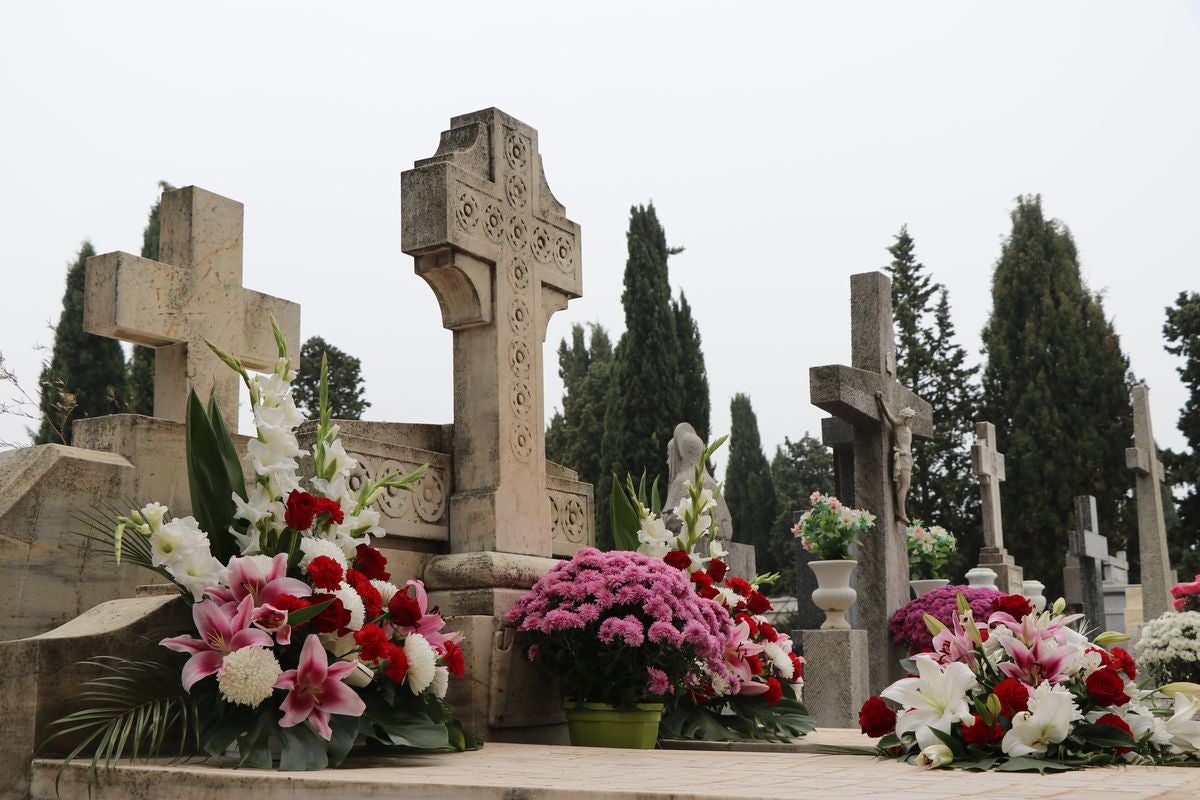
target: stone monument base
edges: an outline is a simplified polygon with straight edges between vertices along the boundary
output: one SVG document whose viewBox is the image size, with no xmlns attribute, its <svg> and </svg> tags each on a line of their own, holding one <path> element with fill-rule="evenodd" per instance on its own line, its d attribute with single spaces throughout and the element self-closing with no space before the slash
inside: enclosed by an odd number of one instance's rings
<svg viewBox="0 0 1200 800">
<path fill-rule="evenodd" d="M 753 545 L 734 542 L 729 542 L 724 545 L 730 554 L 725 559 L 729 566 L 729 574 L 750 581 L 757 576 L 755 550 Z"/>
<path fill-rule="evenodd" d="M 801 630 L 793 634 L 804 653 L 805 665 L 804 702 L 819 728 L 857 728 L 859 710 L 870 695 L 867 630 Z"/>
<path fill-rule="evenodd" d="M 1004 549 L 984 546 L 980 551 L 978 567 L 992 569 L 997 575 L 996 588 L 1004 593 L 1022 595 L 1023 568 L 1015 564 L 1014 558 Z"/>
</svg>

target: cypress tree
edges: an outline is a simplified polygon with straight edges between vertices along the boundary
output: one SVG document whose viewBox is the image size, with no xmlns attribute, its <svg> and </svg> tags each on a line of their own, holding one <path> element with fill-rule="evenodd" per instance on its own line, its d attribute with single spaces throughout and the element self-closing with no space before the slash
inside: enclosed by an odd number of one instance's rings
<svg viewBox="0 0 1200 800">
<path fill-rule="evenodd" d="M 692 309 L 681 289 L 678 303 L 672 302 L 672 306 L 680 348 L 680 374 L 682 385 L 682 421 L 690 422 L 702 440 L 708 443 L 710 436 L 710 403 L 709 386 L 702 347 L 699 327 L 692 315 Z"/>
<path fill-rule="evenodd" d="M 153 416 L 155 349 L 134 344 L 131 357 L 126 367 L 125 412 Z M 156 200 L 149 213 L 148 221 L 143 233 L 143 241 L 140 254 L 143 259 L 160 260 L 160 243 L 161 221 L 160 217 L 161 193 L 176 188 L 164 181 L 159 181 L 160 197 Z"/>
<path fill-rule="evenodd" d="M 1051 598 L 1061 593 L 1067 531 L 1074 525 L 1073 497 L 1089 493 L 1097 498 L 1101 532 L 1109 535 L 1111 549 L 1124 543 L 1117 527 L 1132 481 L 1124 465 L 1124 450 L 1132 435 L 1132 414 L 1128 394 L 1128 363 L 1099 297 L 1088 291 L 1081 278 L 1076 247 L 1065 225 L 1044 218 L 1039 196 L 1020 197 L 1012 214 L 1012 233 L 1004 244 L 993 275 L 993 311 L 982 333 L 987 360 L 983 378 L 986 418 L 996 423 L 999 448 L 1006 453 L 1007 480 L 1003 485 L 1005 544 L 1029 577 L 1045 581 Z"/>
<path fill-rule="evenodd" d="M 782 445 L 777 446 L 770 465 L 770 469 L 776 496 L 778 512 L 772 528 L 770 548 L 783 578 L 776 584 L 779 592 L 788 592 L 794 584 L 795 540 L 791 533 L 794 512 L 808 507 L 810 494 L 815 490 L 827 495 L 834 493 L 833 455 L 820 441 L 806 433 L 798 441 L 792 441 L 786 437 Z"/>
<path fill-rule="evenodd" d="M 606 403 L 600 479 L 595 491 L 598 514 L 598 542 L 611 547 L 611 535 L 607 521 L 612 475 L 661 475 L 665 480 L 667 444 L 683 413 L 683 387 L 680 378 L 680 350 L 675 317 L 672 311 L 667 262 L 672 251 L 667 247 L 665 234 L 652 205 L 632 207 L 627 238 L 628 253 L 622 298 L 626 328 L 615 350 Z"/>
<path fill-rule="evenodd" d="M 1186 451 L 1168 451 L 1163 454 L 1169 485 L 1183 491 L 1174 525 L 1168 524 L 1173 561 L 1180 564 L 1180 578 L 1188 580 L 1200 569 L 1200 476 L 1200 293 L 1181 292 L 1173 306 L 1167 308 L 1164 330 L 1166 352 L 1184 359 L 1177 371 L 1188 391 L 1188 397 L 1176 423 L 1186 442 Z M 1174 496 L 1168 493 L 1172 501 L 1166 508 L 1169 518 L 1174 507 Z"/>
<path fill-rule="evenodd" d="M 605 417 L 605 406 L 613 356 L 611 341 L 605 329 L 599 324 L 591 323 L 587 330 L 581 325 L 573 325 L 570 346 L 564 339 L 559 346 L 559 374 L 564 383 L 563 411 L 556 413 L 546 433 L 547 458 L 576 470 L 581 480 L 596 485 L 601 473 L 601 446 Z M 608 518 L 609 508 L 597 509 L 598 515 Z M 590 331 L 590 347 L 586 341 Z"/>
<path fill-rule="evenodd" d="M 748 396 L 738 392 L 731 401 L 731 426 L 728 461 L 724 483 L 724 492 L 732 520 L 735 539 L 754 545 L 759 572 L 777 571 L 785 565 L 778 562 L 776 548 L 772 547 L 772 533 L 776 517 L 777 500 L 770 465 L 763 451 L 755 414 Z"/>
<path fill-rule="evenodd" d="M 319 381 L 322 353 L 327 357 L 329 382 L 329 403 L 332 417 L 336 419 L 357 420 L 371 404 L 363 398 L 364 387 L 361 372 L 361 361 L 327 342 L 319 336 L 312 336 L 301 346 L 300 361 L 293 387 L 297 405 L 309 419 L 316 419 L 319 411 Z"/>
<path fill-rule="evenodd" d="M 87 333 L 83 328 L 83 308 L 86 259 L 96 254 L 90 242 L 84 241 L 75 261 L 68 269 L 61 316 L 55 328 L 55 340 L 51 360 L 42 371 L 40 378 L 42 422 L 34 444 L 71 443 L 71 424 L 74 420 L 118 413 L 124 372 L 124 362 L 120 344 L 116 340 Z"/>
</svg>

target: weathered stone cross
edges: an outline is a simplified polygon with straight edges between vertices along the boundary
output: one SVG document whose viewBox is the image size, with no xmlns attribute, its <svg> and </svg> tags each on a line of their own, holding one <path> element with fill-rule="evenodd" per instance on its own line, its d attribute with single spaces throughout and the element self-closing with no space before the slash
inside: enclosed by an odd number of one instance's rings
<svg viewBox="0 0 1200 800">
<path fill-rule="evenodd" d="M 440 304 L 444 326 L 454 331 L 454 484 L 450 515 L 452 553 L 493 551 L 541 556 L 551 556 L 550 514 L 545 477 L 542 348 L 549 318 L 582 294 L 579 226 L 565 217 L 565 209 L 553 196 L 544 178 L 536 130 L 494 108 L 453 118 L 434 156 L 419 162 L 402 176 L 402 250 L 416 258 L 415 272 L 431 286 Z"/>
<path fill-rule="evenodd" d="M 997 589 L 1010 594 L 1021 594 L 1022 589 L 1023 569 L 1017 566 L 1004 547 L 1001 508 L 1000 483 L 1006 479 L 1004 455 L 997 450 L 995 426 L 991 423 L 982 421 L 976 424 L 976 439 L 971 449 L 973 472 L 980 481 L 981 491 L 983 530 L 983 546 L 980 551 L 979 566 L 991 569 L 997 573 Z"/>
<path fill-rule="evenodd" d="M 1170 589 L 1175 582 L 1169 559 L 1160 482 L 1164 477 L 1162 467 L 1157 457 L 1157 448 L 1153 433 L 1149 405 L 1149 388 L 1143 384 L 1131 389 L 1134 414 L 1135 446 L 1126 449 L 1126 464 L 1136 475 L 1136 484 L 1143 607 L 1146 620 L 1154 619 L 1172 608 Z"/>
<path fill-rule="evenodd" d="M 183 423 L 189 384 L 207 402 L 211 390 L 230 428 L 236 428 L 240 379 L 203 344 L 205 337 L 240 358 L 250 369 L 267 370 L 276 363 L 277 349 L 268 317 L 273 314 L 278 321 L 296 365 L 299 360 L 300 305 L 242 287 L 243 204 L 191 185 L 161 195 L 160 263 L 118 251 L 89 258 L 86 268 L 84 326 L 91 333 L 155 347 L 154 416 Z"/>
<path fill-rule="evenodd" d="M 865 535 L 858 555 L 859 621 L 869 632 L 871 691 L 876 693 L 899 675 L 899 655 L 889 643 L 888 624 L 892 614 L 909 598 L 907 549 L 904 531 L 895 519 L 889 430 L 879 411 L 875 393 L 880 392 L 894 413 L 907 406 L 917 412 L 912 424 L 914 439 L 930 439 L 933 435 L 932 406 L 897 381 L 890 279 L 879 271 L 851 275 L 851 366 L 819 366 L 810 369 L 810 399 L 813 404 L 854 426 L 854 503 L 876 515 L 876 528 Z"/>
</svg>

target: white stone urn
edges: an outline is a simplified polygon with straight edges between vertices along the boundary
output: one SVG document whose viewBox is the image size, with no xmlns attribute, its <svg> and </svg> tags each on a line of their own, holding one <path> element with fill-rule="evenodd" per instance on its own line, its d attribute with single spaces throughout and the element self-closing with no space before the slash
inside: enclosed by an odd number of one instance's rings
<svg viewBox="0 0 1200 800">
<path fill-rule="evenodd" d="M 976 567 L 966 572 L 965 577 L 969 586 L 978 587 L 986 587 L 996 589 L 995 582 L 998 576 L 994 570 L 984 567 Z"/>
<path fill-rule="evenodd" d="M 1034 608 L 1034 612 L 1040 614 L 1046 607 L 1047 601 L 1043 593 L 1045 586 L 1042 582 L 1035 580 L 1026 580 L 1022 582 L 1022 595 L 1028 599 Z"/>
<path fill-rule="evenodd" d="M 914 579 L 909 581 L 910 585 L 915 597 L 919 597 L 936 589 L 949 585 L 949 579 Z"/>
<path fill-rule="evenodd" d="M 818 587 L 812 594 L 812 602 L 825 613 L 826 619 L 820 626 L 822 630 L 839 629 L 850 629 L 850 625 L 845 616 L 845 612 L 853 606 L 858 595 L 850 584 L 850 579 L 857 564 L 857 560 L 818 560 L 809 562 L 809 566 L 816 576 Z"/>
</svg>

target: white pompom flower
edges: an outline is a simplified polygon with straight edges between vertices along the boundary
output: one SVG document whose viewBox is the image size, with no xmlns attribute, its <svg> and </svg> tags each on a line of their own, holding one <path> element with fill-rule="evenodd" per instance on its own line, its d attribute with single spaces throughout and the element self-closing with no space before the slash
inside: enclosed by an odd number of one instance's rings
<svg viewBox="0 0 1200 800">
<path fill-rule="evenodd" d="M 274 654 L 268 648 L 251 646 L 234 651 L 224 656 L 221 671 L 218 676 L 218 683 L 222 698 L 231 703 L 244 705 L 254 708 L 270 697 L 281 672 L 281 668 Z"/>
<path fill-rule="evenodd" d="M 386 607 L 399 590 L 397 586 L 390 582 L 376 579 L 372 579 L 370 583 L 380 594 L 383 606 Z"/>
<path fill-rule="evenodd" d="M 350 620 L 346 626 L 349 630 L 354 631 L 361 629 L 365 621 L 365 606 L 360 596 L 352 586 L 344 582 L 332 594 L 341 601 L 344 609 L 350 612 Z"/>
<path fill-rule="evenodd" d="M 344 570 L 348 567 L 348 562 L 342 548 L 337 544 L 328 540 L 312 537 L 303 537 L 300 543 L 300 548 L 303 554 L 299 566 L 306 571 L 313 559 L 320 556 L 327 556 L 339 564 Z"/>
<path fill-rule="evenodd" d="M 410 690 L 415 694 L 419 694 L 427 689 L 433 683 L 436 672 L 436 654 L 425 637 L 417 633 L 411 633 L 406 636 L 403 648 L 408 664 L 407 680 Z"/>
<path fill-rule="evenodd" d="M 444 699 L 448 690 L 449 682 L 449 669 L 445 666 L 436 666 L 432 684 L 432 688 L 435 695 L 438 699 Z"/>
</svg>

